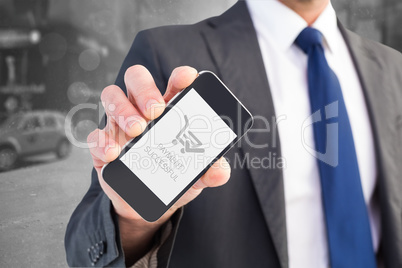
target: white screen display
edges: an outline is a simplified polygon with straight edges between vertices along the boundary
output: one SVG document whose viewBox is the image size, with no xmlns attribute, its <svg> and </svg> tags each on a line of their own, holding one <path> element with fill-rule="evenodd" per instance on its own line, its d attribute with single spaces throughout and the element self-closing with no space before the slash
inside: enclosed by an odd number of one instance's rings
<svg viewBox="0 0 402 268">
<path fill-rule="evenodd" d="M 166 206 L 203 170 L 203 169 L 227 147 L 237 136 L 232 130 L 222 119 L 195 90 L 192 89 L 168 112 L 139 140 L 135 143 L 129 151 L 124 154 L 121 160 Z"/>
</svg>

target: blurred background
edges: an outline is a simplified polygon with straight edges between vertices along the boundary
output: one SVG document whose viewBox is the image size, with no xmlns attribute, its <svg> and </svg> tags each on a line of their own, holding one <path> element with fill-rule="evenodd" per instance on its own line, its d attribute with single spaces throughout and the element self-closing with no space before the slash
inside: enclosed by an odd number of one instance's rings
<svg viewBox="0 0 402 268">
<path fill-rule="evenodd" d="M 0 0 L 0 171 L 0 259 L 0 267 L 66 267 L 63 241 L 64 233 L 69 217 L 89 186 L 91 166 L 91 159 L 84 145 L 87 134 L 94 129 L 103 113 L 98 104 L 101 91 L 105 86 L 113 83 L 122 62 L 136 34 L 140 30 L 161 25 L 193 23 L 210 16 L 219 15 L 237 1 L 233 0 L 204 1 L 183 0 Z M 368 38 L 378 41 L 402 51 L 402 0 L 332 0 L 333 5 L 340 19 L 346 27 Z"/>
</svg>

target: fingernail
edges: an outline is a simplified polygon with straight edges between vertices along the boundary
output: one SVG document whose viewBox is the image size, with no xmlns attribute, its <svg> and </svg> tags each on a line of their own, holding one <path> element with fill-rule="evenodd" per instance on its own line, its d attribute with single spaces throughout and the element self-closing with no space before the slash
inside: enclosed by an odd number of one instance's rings
<svg viewBox="0 0 402 268">
<path fill-rule="evenodd" d="M 148 101 L 146 105 L 147 113 L 149 114 L 145 115 L 150 119 L 154 119 L 160 115 L 163 111 L 165 107 L 165 104 L 154 99 L 152 99 Z"/>
<path fill-rule="evenodd" d="M 191 67 L 192 70 L 190 71 L 195 75 L 199 74 L 198 73 L 198 71 L 194 68 Z"/>
<path fill-rule="evenodd" d="M 157 100 L 153 99 L 152 99 L 148 101 L 146 105 L 146 109 L 149 110 L 153 107 L 152 106 L 160 104 Z"/>
<path fill-rule="evenodd" d="M 132 135 L 137 136 L 145 130 L 146 124 L 145 120 L 138 118 L 131 122 L 129 127 L 132 134 Z"/>
<path fill-rule="evenodd" d="M 110 145 L 107 145 L 104 150 L 104 153 L 107 154 L 107 152 L 110 148 Z"/>
<path fill-rule="evenodd" d="M 104 153 L 107 154 L 108 150 L 117 146 L 114 144 L 110 144 L 106 146 L 104 150 Z"/>
</svg>

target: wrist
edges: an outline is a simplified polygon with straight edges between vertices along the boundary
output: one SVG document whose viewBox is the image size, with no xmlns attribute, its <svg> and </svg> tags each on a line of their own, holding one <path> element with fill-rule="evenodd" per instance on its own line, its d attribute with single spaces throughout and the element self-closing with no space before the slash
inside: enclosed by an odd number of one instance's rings
<svg viewBox="0 0 402 268">
<path fill-rule="evenodd" d="M 126 262 L 126 264 L 132 265 L 152 249 L 155 245 L 158 232 L 165 223 L 169 220 L 171 215 L 166 215 L 167 213 L 156 222 L 148 222 L 143 219 L 139 216 L 135 218 L 131 217 L 124 217 L 117 214 L 117 218 L 118 222 L 121 240 Z"/>
</svg>

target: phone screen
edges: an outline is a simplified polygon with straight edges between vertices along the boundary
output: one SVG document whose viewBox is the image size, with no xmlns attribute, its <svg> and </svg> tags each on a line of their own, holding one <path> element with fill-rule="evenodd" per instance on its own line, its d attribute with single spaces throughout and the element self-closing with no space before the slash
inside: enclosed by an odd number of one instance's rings
<svg viewBox="0 0 402 268">
<path fill-rule="evenodd" d="M 230 144 L 238 137 L 227 124 L 201 96 L 192 88 L 143 136 L 119 159 L 167 206 L 207 165 L 208 165 Z"/>
</svg>

